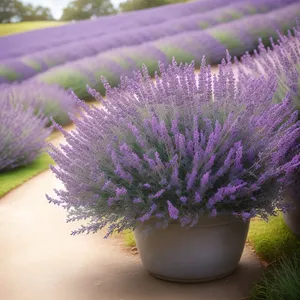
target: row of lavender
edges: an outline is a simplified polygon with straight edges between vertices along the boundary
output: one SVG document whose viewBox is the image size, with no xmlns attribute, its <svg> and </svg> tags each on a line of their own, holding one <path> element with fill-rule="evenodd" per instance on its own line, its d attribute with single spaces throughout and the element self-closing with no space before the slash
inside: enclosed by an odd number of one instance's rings
<svg viewBox="0 0 300 300">
<path fill-rule="evenodd" d="M 68 112 L 73 115 L 76 114 L 77 110 L 72 94 L 57 86 L 50 86 L 46 84 L 34 82 L 23 85 L 18 85 L 14 84 L 8 85 L 1 85 L 0 102 L 0 171 L 5 171 L 29 164 L 37 158 L 46 147 L 46 139 L 51 134 L 53 127 L 51 124 L 53 119 L 61 125 L 65 125 L 71 122 Z"/>
<path fill-rule="evenodd" d="M 83 42 L 88 39 L 94 37 L 100 37 L 104 34 L 122 31 L 129 29 L 142 27 L 149 25 L 162 23 L 166 21 L 198 13 L 202 13 L 232 3 L 237 2 L 242 0 L 198 0 L 185 3 L 170 5 L 118 15 L 112 16 L 102 17 L 94 21 L 82 21 L 76 24 L 71 24 L 55 28 L 49 28 L 20 34 L 13 36 L 8 36 L 0 39 L 0 59 L 16 57 L 45 49 L 79 40 Z M 294 1 L 292 0 L 285 0 L 288 2 Z M 273 0 L 276 2 L 281 0 Z"/>
<path fill-rule="evenodd" d="M 226 23 L 236 19 L 240 19 L 248 15 L 266 12 L 278 8 L 282 8 L 287 4 L 287 0 L 262 0 L 260 1 L 247 0 L 234 3 L 204 13 L 194 14 L 187 17 L 183 17 L 162 23 L 139 28 L 105 34 L 103 36 L 86 39 L 84 43 L 80 40 L 41 51 L 11 59 L 7 59 L 0 62 L 0 83 L 4 81 L 20 81 L 59 65 L 86 57 L 93 56 L 111 49 L 127 46 L 132 46 L 155 40 L 180 34 L 212 27 L 222 23 Z M 297 0 L 289 0 L 288 2 L 294 2 Z"/>
<path fill-rule="evenodd" d="M 300 2 L 278 10 L 273 11 L 263 15 L 256 15 L 220 25 L 204 30 L 191 31 L 140 45 L 139 46 L 119 48 L 91 57 L 79 60 L 53 68 L 32 78 L 31 80 L 52 84 L 54 83 L 66 88 L 71 88 L 81 98 L 90 98 L 84 86 L 88 84 L 92 87 L 98 87 L 100 77 L 103 76 L 113 85 L 117 85 L 119 82 L 120 75 L 131 75 L 133 70 L 140 69 L 143 63 L 145 63 L 153 75 L 157 67 L 157 60 L 166 63 L 171 61 L 174 55 L 177 61 L 186 62 L 194 60 L 198 63 L 201 61 L 203 55 L 205 55 L 208 63 L 219 63 L 227 49 L 234 55 L 240 55 L 248 50 L 251 51 L 256 47 L 258 38 L 261 37 L 267 41 L 269 36 L 276 36 L 276 29 L 283 31 L 294 26 L 296 18 L 300 16 Z"/>
</svg>

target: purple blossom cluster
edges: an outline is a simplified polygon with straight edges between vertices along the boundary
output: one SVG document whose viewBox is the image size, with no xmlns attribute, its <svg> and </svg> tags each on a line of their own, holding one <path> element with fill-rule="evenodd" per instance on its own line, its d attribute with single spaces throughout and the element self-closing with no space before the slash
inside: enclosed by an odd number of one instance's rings
<svg viewBox="0 0 300 300">
<path fill-rule="evenodd" d="M 13 104 L 20 104 L 34 108 L 35 111 L 38 115 L 41 111 L 50 121 L 51 116 L 59 125 L 68 125 L 71 121 L 67 113 L 76 113 L 77 108 L 71 93 L 66 91 L 59 86 L 46 84 L 32 81 L 33 82 L 28 82 L 9 84 L 4 84 L 0 85 L 0 102 L 10 101 Z"/>
<path fill-rule="evenodd" d="M 204 12 L 236 2 L 241 0 L 201 0 L 158 7 L 121 14 L 101 17 L 94 20 L 81 21 L 75 24 L 67 24 L 63 26 L 38 30 L 15 35 L 2 37 L 0 40 L 0 59 L 6 59 L 20 56 L 50 48 L 79 40 L 83 43 L 90 38 L 97 37 L 101 39 L 102 35 L 134 28 L 145 27 L 149 25 L 162 23 L 169 20 Z"/>
<path fill-rule="evenodd" d="M 202 215 L 232 214 L 246 219 L 258 215 L 264 217 L 274 213 L 276 207 L 282 207 L 282 185 L 292 184 L 292 174 L 299 170 L 300 164 L 299 140 L 300 136 L 300 124 L 288 93 L 278 105 L 271 101 L 277 87 L 277 79 L 260 77 L 248 79 L 247 85 L 241 84 L 234 75 L 229 54 L 227 61 L 223 60 L 216 75 L 212 75 L 210 67 L 202 60 L 200 72 L 196 77 L 194 64 L 177 64 L 175 60 L 167 67 L 159 63 L 160 75 L 156 74 L 154 83 L 145 65 L 140 73 L 135 71 L 133 78 L 122 77 L 120 85 L 113 89 L 104 78 L 103 83 L 106 89 L 107 101 L 96 91 L 88 86 L 87 91 L 103 104 L 103 108 L 90 107 L 77 98 L 77 102 L 86 114 L 80 120 L 72 116 L 77 129 L 70 133 L 57 126 L 64 133 L 67 143 L 59 148 L 51 147 L 50 154 L 57 164 L 52 170 L 65 186 L 65 190 L 55 191 L 56 197 L 47 196 L 49 202 L 63 206 L 69 213 L 68 221 L 89 220 L 87 224 L 72 233 L 95 232 L 108 224 L 108 237 L 112 232 L 135 227 L 137 222 L 144 222 L 155 217 L 158 226 L 164 227 L 174 220 L 179 221 L 182 226 L 194 226 Z"/>
<path fill-rule="evenodd" d="M 137 45 L 162 38 L 192 31 L 204 29 L 223 23 L 229 22 L 236 19 L 240 19 L 248 15 L 268 12 L 268 11 L 286 6 L 287 4 L 295 2 L 295 0 L 276 0 L 261 0 L 257 1 L 249 0 L 231 3 L 222 7 L 205 12 L 183 17 L 157 24 L 150 25 L 145 28 L 141 27 L 104 34 L 99 39 L 99 36 L 86 39 L 84 43 L 80 40 L 50 48 L 42 51 L 30 53 L 24 56 L 4 60 L 0 62 L 0 76 L 3 75 L 2 81 L 11 79 L 15 80 L 7 70 L 18 73 L 17 80 L 24 80 L 54 67 L 69 62 L 87 57 L 98 55 L 98 54 L 115 48 Z"/>
<path fill-rule="evenodd" d="M 26 165 L 33 161 L 41 152 L 45 145 L 45 140 L 51 132 L 51 128 L 45 128 L 45 127 L 49 119 L 40 114 L 34 114 L 35 108 L 30 102 L 25 108 L 24 103 L 13 103 L 8 99 L 6 98 L 0 101 L 0 171 L 9 170 L 17 167 Z"/>
</svg>

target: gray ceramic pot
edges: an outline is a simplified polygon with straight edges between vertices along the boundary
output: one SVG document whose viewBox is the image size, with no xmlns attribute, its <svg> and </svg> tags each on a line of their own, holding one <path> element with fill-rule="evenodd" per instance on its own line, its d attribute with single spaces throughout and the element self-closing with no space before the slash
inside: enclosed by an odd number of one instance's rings
<svg viewBox="0 0 300 300">
<path fill-rule="evenodd" d="M 232 216 L 221 216 L 217 217 L 202 217 L 196 226 L 188 229 L 181 227 L 179 223 L 172 223 L 165 229 L 155 229 L 149 234 L 145 234 L 145 226 L 149 225 L 153 225 L 154 220 L 149 221 L 144 224 L 139 223 L 134 233 L 137 245 L 143 265 L 148 272 L 156 277 L 170 281 L 181 282 L 199 282 L 208 281 L 221 278 L 227 276 L 235 270 L 240 260 L 244 247 L 249 227 L 249 221 L 245 222 Z"/>
<path fill-rule="evenodd" d="M 284 213 L 283 216 L 284 220 L 287 225 L 291 230 L 293 232 L 298 236 L 300 237 L 300 175 L 298 175 L 296 179 L 296 181 L 293 187 L 285 191 L 285 198 L 287 202 L 291 203 L 294 208 L 294 209 L 289 211 L 288 213 Z"/>
</svg>

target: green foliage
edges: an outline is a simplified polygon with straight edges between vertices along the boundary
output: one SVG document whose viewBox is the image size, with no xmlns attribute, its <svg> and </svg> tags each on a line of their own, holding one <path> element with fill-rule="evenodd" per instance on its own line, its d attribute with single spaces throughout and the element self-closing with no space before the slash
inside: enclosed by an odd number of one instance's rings
<svg viewBox="0 0 300 300">
<path fill-rule="evenodd" d="M 300 251 L 297 251 L 291 258 L 287 257 L 281 258 L 278 263 L 275 264 L 268 269 L 261 282 L 254 287 L 253 292 L 250 298 L 252 300 L 296 300 L 300 299 Z"/>
<path fill-rule="evenodd" d="M 161 45 L 158 41 L 156 44 L 156 48 L 162 51 L 167 57 L 169 61 L 170 64 L 173 58 L 174 57 L 177 61 L 184 62 L 190 62 L 195 59 L 194 56 L 187 52 L 186 52 L 181 48 L 175 48 L 171 46 L 171 47 L 166 43 L 161 43 Z"/>
<path fill-rule="evenodd" d="M 29 165 L 12 170 L 0 173 L 0 198 L 13 189 L 19 186 L 26 181 L 44 171 L 48 169 L 50 164 L 53 164 L 53 161 L 47 153 L 44 153 Z"/>
<path fill-rule="evenodd" d="M 85 86 L 89 81 L 88 77 L 83 74 L 78 70 L 72 70 L 65 68 L 67 69 L 62 70 L 59 72 L 59 76 L 54 72 L 47 72 L 43 74 L 39 77 L 40 81 L 45 83 L 52 84 L 57 84 L 62 87 L 66 89 L 71 89 L 75 92 L 74 93 L 79 95 L 84 98 L 84 97 L 89 95 L 86 91 L 86 86 Z"/>
<path fill-rule="evenodd" d="M 0 66 L 0 76 L 2 76 L 6 78 L 11 81 L 16 81 L 14 80 L 20 79 L 21 76 L 15 71 L 4 66 Z"/>
<path fill-rule="evenodd" d="M 49 8 L 44 7 L 39 5 L 34 7 L 32 4 L 25 4 L 17 0 L 0 0 L 0 23 L 10 23 L 14 19 L 18 21 L 34 21 L 49 20 L 53 20 L 53 17 Z"/>
<path fill-rule="evenodd" d="M 66 8 L 64 8 L 63 13 L 61 20 L 65 21 L 74 20 L 90 19 L 93 16 L 99 16 L 112 14 L 117 12 L 116 11 L 112 4 L 109 0 L 72 0 L 74 1 L 70 2 Z"/>
<path fill-rule="evenodd" d="M 126 247 L 128 247 L 132 248 L 136 246 L 136 242 L 134 236 L 134 234 L 132 230 L 126 229 L 128 230 L 124 230 L 123 235 L 124 243 Z"/>
<path fill-rule="evenodd" d="M 245 46 L 243 41 L 236 37 L 236 33 L 234 33 L 230 31 L 231 29 L 226 30 L 228 31 L 223 30 L 221 31 L 217 28 L 211 28 L 207 30 L 212 37 L 214 38 L 223 45 L 224 45 L 226 49 L 230 49 L 230 54 L 234 56 L 235 55 L 239 55 L 248 49 Z"/>
<path fill-rule="evenodd" d="M 119 7 L 122 12 L 138 10 L 160 6 L 169 4 L 182 2 L 186 2 L 188 0 L 127 0 L 126 2 L 122 2 Z"/>
<path fill-rule="evenodd" d="M 300 251 L 300 239 L 295 236 L 289 229 L 285 223 L 283 219 L 282 214 L 278 216 L 269 218 L 269 223 L 262 220 L 255 219 L 251 221 L 248 239 L 251 244 L 254 248 L 256 252 L 260 257 L 269 262 L 272 262 L 284 255 L 289 256 L 296 250 L 299 249 Z"/>
<path fill-rule="evenodd" d="M 20 2 L 16 0 L 1 0 L 0 3 L 0 23 L 9 23 L 13 17 L 19 16 L 22 14 L 23 8 L 23 4 Z"/>
</svg>

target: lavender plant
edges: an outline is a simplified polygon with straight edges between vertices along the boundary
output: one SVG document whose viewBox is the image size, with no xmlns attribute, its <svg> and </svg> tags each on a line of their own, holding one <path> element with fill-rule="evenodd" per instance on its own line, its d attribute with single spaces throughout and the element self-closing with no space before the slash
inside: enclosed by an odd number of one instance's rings
<svg viewBox="0 0 300 300">
<path fill-rule="evenodd" d="M 76 113 L 76 105 L 70 93 L 66 91 L 60 87 L 55 85 L 50 85 L 33 81 L 33 82 L 28 81 L 28 82 L 10 84 L 6 84 L 0 85 L 0 102 L 6 101 L 7 98 L 12 103 L 21 103 L 25 108 L 29 106 L 34 107 L 37 114 L 42 111 L 45 116 L 47 116 L 50 121 L 50 116 L 58 123 L 62 125 L 68 125 L 71 121 L 68 115 L 69 112 Z"/>
<path fill-rule="evenodd" d="M 272 77 L 277 78 L 277 91 L 273 98 L 277 102 L 282 100 L 283 95 L 290 92 L 295 106 L 300 110 L 300 92 L 299 88 L 300 72 L 300 25 L 297 20 L 297 24 L 293 31 L 289 31 L 287 36 L 278 32 L 279 38 L 277 42 L 276 42 L 270 37 L 271 47 L 266 48 L 260 39 L 258 49 L 254 51 L 254 57 L 247 53 L 241 58 L 242 63 L 237 63 L 239 74 L 239 80 L 246 84 L 247 84 L 248 78 L 254 75 L 259 76 L 262 74 L 266 77 L 270 78 Z"/>
<path fill-rule="evenodd" d="M 20 103 L 13 103 L 7 98 L 0 102 L 0 171 L 12 169 L 21 166 L 26 165 L 33 161 L 41 152 L 45 144 L 45 140 L 51 132 L 51 128 L 45 128 L 46 123 L 47 123 L 49 119 L 40 114 L 34 115 L 35 108 L 30 103 L 26 109 L 24 109 L 24 104 Z"/>
<path fill-rule="evenodd" d="M 251 56 L 247 52 L 242 58 L 242 63 L 237 64 L 239 72 L 239 79 L 243 84 L 247 84 L 248 78 L 255 75 L 259 77 L 262 72 L 264 77 L 268 79 L 273 78 L 277 83 L 276 93 L 274 93 L 273 102 L 280 102 L 285 93 L 290 93 L 293 103 L 298 110 L 300 110 L 300 59 L 300 25 L 298 21 L 293 31 L 289 31 L 287 36 L 283 35 L 278 31 L 279 37 L 278 42 L 274 42 L 271 38 L 271 48 L 266 48 L 261 40 L 258 49 L 254 52 L 255 56 Z M 298 199 L 298 192 L 300 181 L 300 172 L 294 176 L 294 183 L 291 188 L 287 187 L 287 189 L 294 199 Z M 300 144 L 298 144 L 296 149 L 300 149 Z"/>
<path fill-rule="evenodd" d="M 78 103 L 85 113 L 81 119 L 71 117 L 77 126 L 76 130 L 70 133 L 64 131 L 60 126 L 56 125 L 64 133 L 67 143 L 59 148 L 51 147 L 50 154 L 58 165 L 50 168 L 64 184 L 65 190 L 55 190 L 57 197 L 47 196 L 48 201 L 68 209 L 68 221 L 89 220 L 83 226 L 71 234 L 95 232 L 109 224 L 106 237 L 116 230 L 121 231 L 127 228 L 134 228 L 137 222 L 145 222 L 151 218 L 156 218 L 156 226 L 164 227 L 175 220 L 183 226 L 194 226 L 202 215 L 230 214 L 247 219 L 257 215 L 265 218 L 274 212 L 276 207 L 284 208 L 281 204 L 281 185 L 290 183 L 292 174 L 300 167 L 300 150 L 294 147 L 299 140 L 300 125 L 288 94 L 280 104 L 273 104 L 270 100 L 275 92 L 277 84 L 276 80 L 262 77 L 250 79 L 246 87 L 236 81 L 228 56 L 228 64 L 224 60 L 217 75 L 212 76 L 210 68 L 203 58 L 200 74 L 195 77 L 194 64 L 178 65 L 175 61 L 166 68 L 160 62 L 159 67 L 162 76 L 155 74 L 156 82 L 152 81 L 145 66 L 142 71 L 135 73 L 133 79 L 122 77 L 119 88 L 111 88 L 104 78 L 103 81 L 108 99 L 104 101 L 99 93 L 88 87 L 88 92 L 103 104 L 103 109 L 91 108 L 77 98 Z"/>
</svg>

